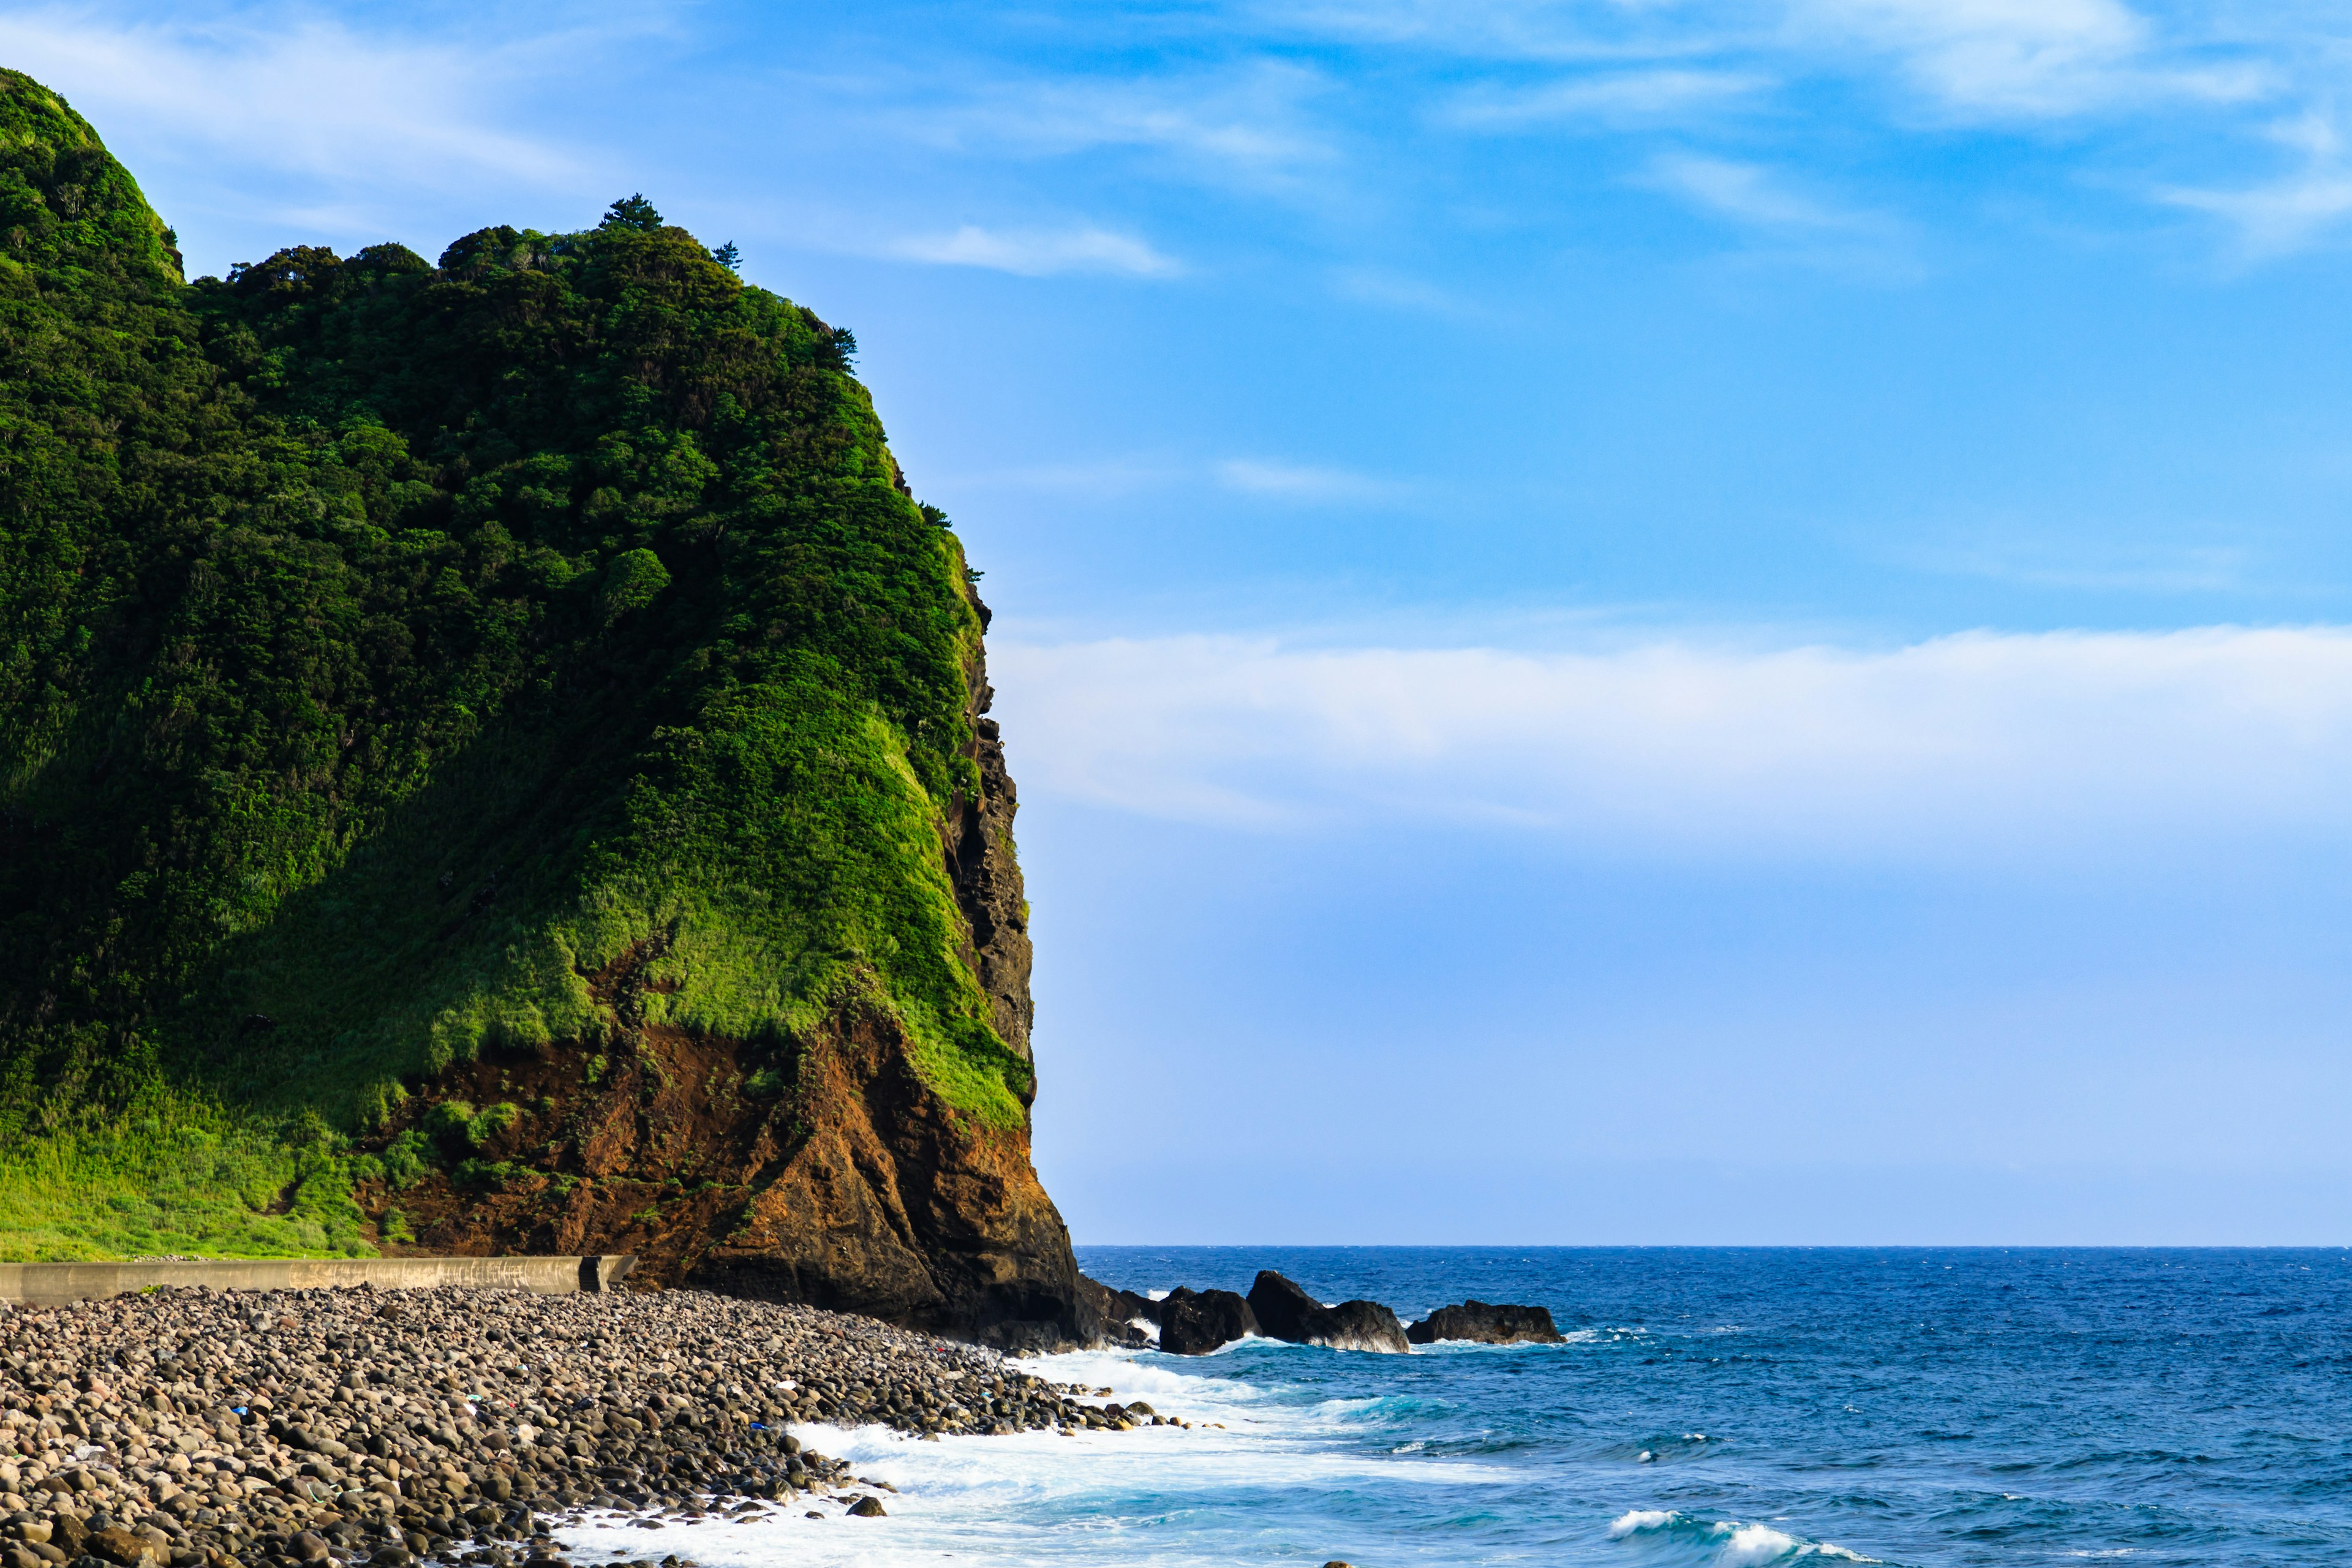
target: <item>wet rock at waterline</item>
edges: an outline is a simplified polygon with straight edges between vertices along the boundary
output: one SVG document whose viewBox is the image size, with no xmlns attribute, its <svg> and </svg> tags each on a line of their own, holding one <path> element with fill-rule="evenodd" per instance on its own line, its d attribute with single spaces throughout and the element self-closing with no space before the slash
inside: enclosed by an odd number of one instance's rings
<svg viewBox="0 0 2352 1568">
<path fill-rule="evenodd" d="M 1559 1343 L 1563 1341 L 1547 1307 L 1491 1304 L 1475 1300 L 1434 1310 L 1426 1320 L 1411 1325 L 1405 1333 L 1412 1343 L 1422 1344 L 1450 1341 L 1498 1344 L 1524 1342 Z"/>
<path fill-rule="evenodd" d="M 1160 1330 L 1160 1349 L 1176 1354 L 1203 1354 L 1257 1331 L 1258 1326 L 1248 1302 L 1238 1293 L 1219 1289 L 1196 1292 L 1188 1288 L 1180 1288 L 1157 1304 Z"/>
<path fill-rule="evenodd" d="M 1322 1345 L 1329 1348 L 1390 1353 L 1405 1353 L 1410 1348 L 1402 1327 L 1391 1310 L 1377 1302 L 1357 1299 L 1327 1308 L 1294 1282 L 1272 1269 L 1260 1271 L 1246 1300 L 1263 1334 L 1292 1342 Z"/>
<path fill-rule="evenodd" d="M 1158 1325 L 1160 1304 L 1125 1289 L 1116 1289 L 1082 1274 L 1077 1277 L 1080 1301 L 1092 1315 L 1103 1343 L 1140 1348 L 1154 1343 L 1153 1334 L 1135 1325 L 1141 1322 Z"/>
</svg>

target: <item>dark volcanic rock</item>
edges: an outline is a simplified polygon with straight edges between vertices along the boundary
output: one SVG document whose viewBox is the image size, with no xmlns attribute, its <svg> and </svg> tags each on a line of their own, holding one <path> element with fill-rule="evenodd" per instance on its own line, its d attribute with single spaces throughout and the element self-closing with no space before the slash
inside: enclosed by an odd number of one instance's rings
<svg viewBox="0 0 2352 1568">
<path fill-rule="evenodd" d="M 1151 1336 L 1133 1325 L 1137 1320 L 1158 1322 L 1158 1304 L 1127 1290 L 1114 1289 L 1081 1273 L 1077 1279 L 1081 1300 L 1098 1321 L 1101 1338 L 1108 1343 L 1133 1346 L 1151 1344 Z"/>
<path fill-rule="evenodd" d="M 1490 1304 L 1475 1300 L 1434 1310 L 1426 1320 L 1412 1324 L 1406 1334 L 1412 1343 L 1430 1343 L 1441 1341 L 1459 1341 L 1496 1344 L 1524 1342 L 1555 1343 L 1563 1342 L 1547 1307 Z"/>
<path fill-rule="evenodd" d="M 1328 1310 L 1296 1283 L 1272 1270 L 1261 1270 L 1246 1298 L 1264 1334 L 1291 1342 L 1305 1342 L 1310 1325 L 1317 1323 Z"/>
<path fill-rule="evenodd" d="M 1375 1302 L 1356 1299 L 1328 1309 L 1294 1282 L 1274 1271 L 1261 1270 L 1247 1299 L 1263 1334 L 1292 1342 L 1385 1353 L 1404 1353 L 1409 1346 L 1404 1331 L 1391 1310 Z"/>
<path fill-rule="evenodd" d="M 1384 1353 L 1406 1353 L 1410 1346 L 1402 1323 L 1390 1307 L 1361 1299 L 1343 1301 L 1330 1310 L 1330 1322 L 1321 1335 L 1307 1342 L 1337 1349 Z"/>
<path fill-rule="evenodd" d="M 1235 1292 L 1215 1289 L 1199 1293 L 1181 1287 L 1160 1303 L 1160 1349 L 1177 1354 L 1202 1354 L 1258 1331 L 1258 1325 L 1247 1300 Z"/>
</svg>

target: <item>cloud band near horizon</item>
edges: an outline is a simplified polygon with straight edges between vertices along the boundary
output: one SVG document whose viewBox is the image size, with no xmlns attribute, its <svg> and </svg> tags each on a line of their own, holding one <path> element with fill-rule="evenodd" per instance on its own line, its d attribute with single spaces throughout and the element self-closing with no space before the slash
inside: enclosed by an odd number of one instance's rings
<svg viewBox="0 0 2352 1568">
<path fill-rule="evenodd" d="M 991 649 L 1016 773 L 1029 789 L 1131 813 L 1270 831 L 1316 830 L 1401 817 L 1547 836 L 1603 852 L 1929 863 L 2027 857 L 2066 863 L 2347 837 L 2352 817 L 2352 627 L 2208 627 L 2164 633 L 1959 634 L 1880 651 L 1809 645 L 1759 651 L 1666 638 L 1603 652 L 1534 653 L 1491 647 L 1312 647 L 1244 637 L 1189 637 L 1049 645 L 1001 637 Z"/>
</svg>

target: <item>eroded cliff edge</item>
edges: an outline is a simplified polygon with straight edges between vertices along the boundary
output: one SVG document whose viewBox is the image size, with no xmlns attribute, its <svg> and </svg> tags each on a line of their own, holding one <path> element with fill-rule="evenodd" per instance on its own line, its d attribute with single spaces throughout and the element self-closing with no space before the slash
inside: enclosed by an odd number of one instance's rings
<svg viewBox="0 0 2352 1568">
<path fill-rule="evenodd" d="M 658 943 L 645 944 L 592 976 L 592 990 L 614 1026 L 605 1043 L 562 1042 L 522 1052 L 496 1051 L 424 1083 L 373 1142 L 387 1149 L 422 1133 L 470 1154 L 395 1188 L 381 1181 L 362 1188 L 368 1210 L 408 1238 L 391 1251 L 636 1253 L 638 1285 L 686 1285 L 858 1312 L 1021 1350 L 1093 1341 L 1100 1327 L 1083 1301 L 1067 1229 L 1032 1167 L 1027 1127 L 988 1129 L 939 1102 L 909 1059 L 905 1036 L 885 1011 L 854 1006 L 836 1011 L 792 1050 L 789 1074 L 777 1075 L 772 1055 L 722 1036 L 646 1021 L 643 1001 Z M 1027 1062 L 1034 1014 L 1026 900 L 1013 831 L 1017 804 L 981 654 L 969 668 L 979 791 L 960 796 L 940 823 L 940 850 L 965 927 L 961 955 L 988 994 L 997 1032 Z M 479 1133 L 483 1106 L 520 1107 L 513 1120 Z"/>
</svg>

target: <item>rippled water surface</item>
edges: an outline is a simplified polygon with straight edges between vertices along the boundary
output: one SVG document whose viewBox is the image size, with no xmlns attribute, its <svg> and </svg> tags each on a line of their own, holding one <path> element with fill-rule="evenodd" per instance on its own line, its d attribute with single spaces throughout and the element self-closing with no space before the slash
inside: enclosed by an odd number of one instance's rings
<svg viewBox="0 0 2352 1568">
<path fill-rule="evenodd" d="M 1549 1305 L 1570 1342 L 1543 1347 L 1433 1346 L 1409 1357 L 1339 1352 L 1252 1341 L 1197 1361 L 1148 1353 L 1050 1358 L 1037 1369 L 1223 1427 L 913 1443 L 876 1429 L 818 1436 L 817 1445 L 902 1488 L 887 1520 L 809 1519 L 574 1534 L 583 1546 L 693 1556 L 707 1564 L 984 1562 L 1089 1564 L 1461 1563 L 1768 1564 L 1870 1560 L 1896 1563 L 2342 1564 L 2352 1557 L 2352 1253 L 2341 1251 L 1784 1249 L 1094 1248 L 1081 1248 L 1082 1266 L 1105 1281 L 1145 1292 L 1182 1283 L 1244 1289 L 1259 1267 L 1280 1268 L 1328 1301 L 1368 1295 L 1411 1317 L 1463 1298 Z"/>
</svg>

